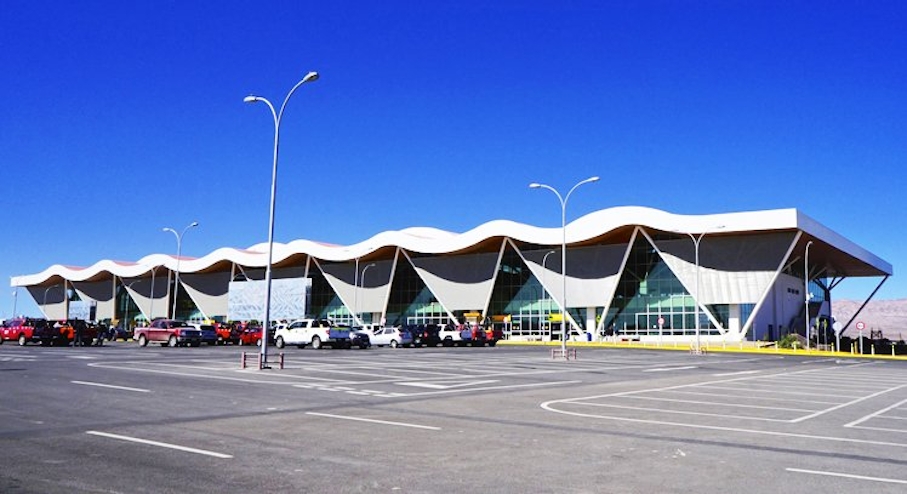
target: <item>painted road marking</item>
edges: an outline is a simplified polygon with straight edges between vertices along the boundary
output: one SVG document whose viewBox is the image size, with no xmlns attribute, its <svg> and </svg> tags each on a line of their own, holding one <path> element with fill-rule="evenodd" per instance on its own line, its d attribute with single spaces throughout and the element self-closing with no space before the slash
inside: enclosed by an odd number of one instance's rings
<svg viewBox="0 0 907 494">
<path fill-rule="evenodd" d="M 905 403 L 907 403 L 907 399 L 900 402 L 863 417 L 857 420 L 847 424 L 843 427 L 855 427 L 859 424 L 875 417 L 883 414 L 891 410 L 899 407 Z"/>
<path fill-rule="evenodd" d="M 750 370 L 748 371 L 744 371 L 732 372 L 726 373 L 712 374 L 712 376 L 717 377 L 733 376 L 738 375 L 742 375 L 755 374 L 761 372 L 760 370 Z"/>
<path fill-rule="evenodd" d="M 312 412 L 305 413 L 308 415 L 346 420 L 357 421 L 380 424 L 414 428 L 430 430 L 441 430 L 441 427 L 427 426 L 423 425 L 397 422 L 388 421 L 358 417 Z"/>
<path fill-rule="evenodd" d="M 498 382 L 498 380 L 484 380 L 482 381 L 472 381 L 457 383 L 445 384 L 425 382 L 397 382 L 394 384 L 407 386 L 422 387 L 431 389 L 444 390 L 469 386 L 488 384 Z"/>
<path fill-rule="evenodd" d="M 128 391 L 149 393 L 151 391 L 147 389 L 129 387 L 112 385 L 100 383 L 80 381 L 70 381 L 74 384 L 92 386 L 113 389 Z"/>
<path fill-rule="evenodd" d="M 817 475 L 838 477 L 887 483 L 902 484 L 907 484 L 907 480 L 873 477 L 836 472 L 823 471 L 809 470 L 793 468 L 785 468 L 789 472 L 810 474 Z"/>
<path fill-rule="evenodd" d="M 114 439 L 118 440 L 155 446 L 214 457 L 222 459 L 229 459 L 234 457 L 232 455 L 182 446 L 174 444 L 143 439 L 129 436 L 125 436 L 95 431 L 86 431 L 86 434 Z"/>
<path fill-rule="evenodd" d="M 660 368 L 646 369 L 642 372 L 664 372 L 680 370 L 686 370 L 698 368 L 698 366 L 681 366 L 683 367 Z"/>
</svg>

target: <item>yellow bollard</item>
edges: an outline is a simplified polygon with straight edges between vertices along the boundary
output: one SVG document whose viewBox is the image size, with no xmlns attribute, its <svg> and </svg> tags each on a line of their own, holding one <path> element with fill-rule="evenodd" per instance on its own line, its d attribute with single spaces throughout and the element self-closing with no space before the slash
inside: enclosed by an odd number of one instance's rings
<svg viewBox="0 0 907 494">
<path fill-rule="evenodd" d="M 874 344 L 872 345 L 871 346 L 871 355 L 875 355 L 875 348 Z"/>
</svg>

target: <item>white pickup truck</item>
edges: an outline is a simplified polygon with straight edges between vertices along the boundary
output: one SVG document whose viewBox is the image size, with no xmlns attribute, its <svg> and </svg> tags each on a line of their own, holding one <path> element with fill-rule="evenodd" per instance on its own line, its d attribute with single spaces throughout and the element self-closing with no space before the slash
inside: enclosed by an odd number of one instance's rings
<svg viewBox="0 0 907 494">
<path fill-rule="evenodd" d="M 277 328 L 274 336 L 276 347 L 281 348 L 287 345 L 295 345 L 302 349 L 309 344 L 315 349 L 320 349 L 326 345 L 335 348 L 349 348 L 351 344 L 349 328 L 336 327 L 328 319 L 299 319 L 285 326 Z"/>
<path fill-rule="evenodd" d="M 448 323 L 439 330 L 439 337 L 443 346 L 447 347 L 456 345 L 461 346 L 465 345 L 461 335 L 461 328 Z"/>
</svg>

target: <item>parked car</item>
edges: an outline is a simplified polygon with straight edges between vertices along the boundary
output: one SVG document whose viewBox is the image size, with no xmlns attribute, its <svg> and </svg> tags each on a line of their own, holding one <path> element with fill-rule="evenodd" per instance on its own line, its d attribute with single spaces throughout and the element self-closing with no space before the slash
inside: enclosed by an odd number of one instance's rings
<svg viewBox="0 0 907 494">
<path fill-rule="evenodd" d="M 150 326 L 138 327 L 134 330 L 133 338 L 137 340 L 140 346 L 144 347 L 150 342 L 158 342 L 163 346 L 200 346 L 201 342 L 201 334 L 199 330 L 189 325 L 182 321 L 169 319 L 155 319 Z"/>
<path fill-rule="evenodd" d="M 275 332 L 274 340 L 277 347 L 282 348 L 286 345 L 295 345 L 302 349 L 309 344 L 315 349 L 320 349 L 327 345 L 333 348 L 350 348 L 351 344 L 350 333 L 350 327 L 340 327 L 333 324 L 329 319 L 298 319 L 285 327 L 281 326 Z"/>
<path fill-rule="evenodd" d="M 410 325 L 404 326 L 404 329 L 412 334 L 413 338 L 413 346 L 417 347 L 426 346 L 435 347 L 442 343 L 442 340 L 439 333 L 441 329 L 436 325 L 432 324 L 426 325 L 420 324 L 418 325 Z"/>
<path fill-rule="evenodd" d="M 0 326 L 0 345 L 5 341 L 16 341 L 20 346 L 24 346 L 30 342 L 39 343 L 43 345 L 49 345 L 57 342 L 60 337 L 60 333 L 53 328 L 53 324 L 43 319 L 26 318 L 20 317 L 7 320 Z"/>
<path fill-rule="evenodd" d="M 240 336 L 243 331 L 243 329 L 239 323 L 217 323 L 215 327 L 217 334 L 217 345 L 224 345 L 228 343 L 232 343 L 238 345 L 240 342 Z"/>
<path fill-rule="evenodd" d="M 456 345 L 461 346 L 465 345 L 465 343 L 462 339 L 461 334 L 461 328 L 450 323 L 439 329 L 439 337 L 443 346 L 447 347 Z"/>
<path fill-rule="evenodd" d="M 214 325 L 198 323 L 190 323 L 191 326 L 199 330 L 201 335 L 201 343 L 206 343 L 209 345 L 214 345 L 218 343 L 218 334 L 215 326 Z"/>
<path fill-rule="evenodd" d="M 368 331 L 361 327 L 350 327 L 350 347 L 356 346 L 363 350 L 372 346 L 370 335 Z"/>
<path fill-rule="evenodd" d="M 385 346 L 389 346 L 393 348 L 400 346 L 408 347 L 413 344 L 413 338 L 410 332 L 398 327 L 387 327 L 376 329 L 377 332 L 370 336 L 372 344 L 380 347 Z"/>
<path fill-rule="evenodd" d="M 115 326 L 107 329 L 105 338 L 109 341 L 115 341 L 121 339 L 124 341 L 130 341 L 133 337 L 133 331 L 125 329 L 119 326 Z"/>
<path fill-rule="evenodd" d="M 250 326 L 243 330 L 239 335 L 237 344 L 241 346 L 246 345 L 255 345 L 260 346 L 262 338 L 262 327 L 252 327 Z"/>
</svg>

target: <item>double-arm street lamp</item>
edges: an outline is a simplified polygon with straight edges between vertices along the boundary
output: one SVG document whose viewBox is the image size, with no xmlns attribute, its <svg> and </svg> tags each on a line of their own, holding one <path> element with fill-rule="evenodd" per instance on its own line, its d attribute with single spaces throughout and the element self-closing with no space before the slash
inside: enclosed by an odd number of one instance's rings
<svg viewBox="0 0 907 494">
<path fill-rule="evenodd" d="M 554 188 L 546 184 L 532 183 L 528 186 L 531 188 L 543 188 L 552 191 L 557 197 L 561 205 L 562 221 L 561 230 L 562 228 L 562 258 L 561 262 L 562 278 L 562 303 L 561 307 L 562 313 L 562 332 L 561 337 L 563 355 L 566 359 L 567 317 L 568 319 L 567 306 L 567 281 L 566 258 L 566 208 L 570 195 L 580 186 L 587 183 L 595 182 L 600 179 L 597 175 L 576 183 L 564 197 Z"/>
<path fill-rule="evenodd" d="M 810 324 L 809 303 L 810 299 L 809 286 L 809 266 L 808 262 L 809 256 L 809 249 L 813 242 L 814 241 L 808 241 L 805 248 L 804 267 L 804 288 L 805 300 L 804 304 L 805 310 L 804 314 L 805 324 L 806 350 L 809 351 L 810 347 Z"/>
<path fill-rule="evenodd" d="M 375 263 L 370 263 L 361 270 L 361 275 L 357 277 L 356 284 L 356 290 L 354 306 L 356 323 L 362 323 L 359 307 L 359 294 L 360 288 L 364 288 L 365 284 L 365 275 L 368 269 L 375 266 Z"/>
<path fill-rule="evenodd" d="M 185 234 L 190 228 L 196 227 L 200 224 L 196 221 L 194 221 L 185 227 L 181 233 L 179 233 L 174 229 L 166 227 L 161 230 L 164 232 L 169 232 L 173 233 L 177 241 L 177 261 L 175 273 L 175 278 L 171 318 L 176 318 L 177 296 L 178 294 L 181 256 L 181 247 L 182 239 Z"/>
<path fill-rule="evenodd" d="M 694 298 L 695 314 L 695 330 L 696 342 L 694 350 L 694 354 L 701 354 L 700 306 L 701 295 L 700 288 L 701 287 L 700 272 L 699 250 L 702 239 L 705 235 L 719 229 L 724 228 L 724 224 L 708 230 L 696 235 L 686 232 L 682 232 L 690 237 L 694 244 L 694 249 L 696 276 L 696 293 Z"/>
<path fill-rule="evenodd" d="M 262 323 L 261 368 L 267 368 L 267 355 L 268 331 L 270 324 L 270 308 L 272 277 L 273 245 L 277 176 L 280 123 L 288 101 L 297 89 L 305 83 L 317 80 L 319 76 L 317 72 L 312 71 L 305 75 L 287 94 L 278 113 L 270 101 L 266 98 L 253 95 L 246 96 L 243 101 L 247 103 L 264 102 L 271 111 L 274 123 L 274 136 L 273 157 L 268 232 L 268 253 L 265 280 L 266 284 L 264 310 L 264 319 Z"/>
</svg>

